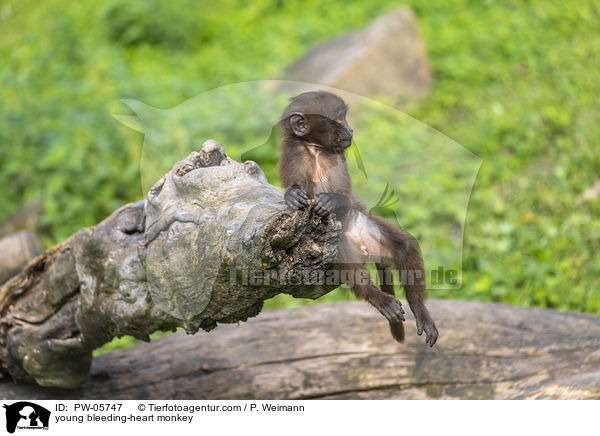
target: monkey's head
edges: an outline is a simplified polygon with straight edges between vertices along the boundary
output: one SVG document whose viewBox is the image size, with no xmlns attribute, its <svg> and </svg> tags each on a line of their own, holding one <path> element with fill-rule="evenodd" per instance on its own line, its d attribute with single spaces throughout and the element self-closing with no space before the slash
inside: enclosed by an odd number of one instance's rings
<svg viewBox="0 0 600 436">
<path fill-rule="evenodd" d="M 287 137 L 294 137 L 321 148 L 325 151 L 337 153 L 342 152 L 352 144 L 353 130 L 346 121 L 346 114 L 349 108 L 341 98 L 331 93 L 323 91 L 306 92 L 292 98 L 282 115 L 280 123 Z"/>
</svg>

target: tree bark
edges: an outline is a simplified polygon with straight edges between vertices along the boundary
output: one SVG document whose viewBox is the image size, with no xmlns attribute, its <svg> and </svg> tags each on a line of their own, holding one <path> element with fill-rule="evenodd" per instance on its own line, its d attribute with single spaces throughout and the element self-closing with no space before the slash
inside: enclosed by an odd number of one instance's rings
<svg viewBox="0 0 600 436">
<path fill-rule="evenodd" d="M 279 190 L 268 183 L 261 169 L 253 162 L 239 163 L 230 159 L 220 144 L 210 140 L 198 151 L 174 165 L 173 169 L 151 188 L 147 199 L 123 206 L 95 227 L 84 229 L 32 260 L 21 273 L 4 284 L 0 291 L 0 362 L 3 374 L 19 380 L 30 380 L 42 386 L 74 389 L 87 379 L 94 349 L 117 336 L 128 335 L 147 341 L 151 332 L 182 327 L 191 334 L 201 329 L 209 331 L 221 323 L 236 323 L 257 315 L 261 310 L 263 301 L 282 292 L 301 298 L 317 298 L 335 288 L 321 280 L 317 273 L 324 273 L 335 259 L 342 225 L 332 217 L 321 219 L 312 214 L 312 205 L 304 211 L 289 212 Z M 270 273 L 264 280 L 253 280 L 252 272 Z M 290 279 L 292 273 L 303 280 Z"/>
<path fill-rule="evenodd" d="M 0 383 L 0 398 L 9 399 L 406 399 L 600 399 L 600 317 L 592 314 L 566 313 L 553 310 L 510 306 L 501 304 L 431 299 L 428 304 L 440 330 L 439 342 L 431 350 L 416 333 L 414 317 L 408 312 L 406 345 L 397 344 L 390 337 L 387 321 L 364 302 L 342 302 L 267 311 L 243 324 L 222 326 L 209 334 L 186 335 L 181 332 L 96 357 L 93 362 L 91 375 L 81 388 L 68 391 L 7 382 Z"/>
</svg>

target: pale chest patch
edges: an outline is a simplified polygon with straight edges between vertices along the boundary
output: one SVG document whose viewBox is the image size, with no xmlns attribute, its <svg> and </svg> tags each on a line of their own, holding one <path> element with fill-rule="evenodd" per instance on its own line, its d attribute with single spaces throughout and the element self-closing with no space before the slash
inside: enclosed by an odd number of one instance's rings
<svg viewBox="0 0 600 436">
<path fill-rule="evenodd" d="M 315 162 L 315 168 L 314 172 L 311 176 L 311 181 L 315 183 L 322 183 L 327 182 L 329 178 L 326 170 L 321 161 L 320 155 L 321 151 L 315 147 L 308 145 L 307 148 Z"/>
</svg>

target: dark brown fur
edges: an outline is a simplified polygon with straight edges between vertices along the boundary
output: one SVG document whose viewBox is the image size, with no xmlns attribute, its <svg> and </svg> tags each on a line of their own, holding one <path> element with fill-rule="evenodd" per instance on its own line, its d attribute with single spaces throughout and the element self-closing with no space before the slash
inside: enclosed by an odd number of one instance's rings
<svg viewBox="0 0 600 436">
<path fill-rule="evenodd" d="M 426 342 L 433 346 L 437 339 L 438 333 L 434 322 L 425 305 L 426 293 L 423 264 L 418 243 L 413 237 L 384 219 L 370 214 L 364 202 L 354 195 L 344 153 L 351 143 L 352 131 L 346 121 L 347 106 L 340 98 L 330 93 L 320 91 L 305 93 L 293 98 L 283 114 L 280 123 L 283 130 L 282 153 L 279 165 L 279 175 L 286 190 L 286 199 L 291 207 L 305 207 L 310 199 L 316 199 L 315 211 L 323 216 L 333 212 L 341 220 L 345 231 L 353 228 L 353 220 L 357 212 L 367 216 L 367 222 L 376 226 L 380 234 L 378 242 L 381 255 L 376 264 L 381 284 L 381 290 L 368 280 L 358 280 L 368 276 L 364 257 L 349 237 L 344 236 L 338 248 L 338 269 L 349 271 L 354 275 L 353 291 L 357 297 L 364 299 L 374 306 L 388 319 L 393 337 L 401 343 L 404 339 L 404 314 L 399 300 L 395 299 L 392 273 L 394 268 L 407 277 L 406 283 L 402 283 L 411 309 L 416 318 L 418 335 L 426 332 Z"/>
</svg>

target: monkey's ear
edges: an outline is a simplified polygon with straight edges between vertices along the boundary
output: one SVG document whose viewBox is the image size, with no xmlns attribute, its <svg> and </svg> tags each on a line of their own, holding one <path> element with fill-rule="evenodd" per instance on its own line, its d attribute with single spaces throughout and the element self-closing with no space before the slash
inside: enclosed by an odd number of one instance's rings
<svg viewBox="0 0 600 436">
<path fill-rule="evenodd" d="M 295 112 L 291 114 L 289 119 L 291 128 L 293 132 L 296 136 L 302 137 L 309 133 L 309 127 L 305 117 L 301 112 Z"/>
</svg>

